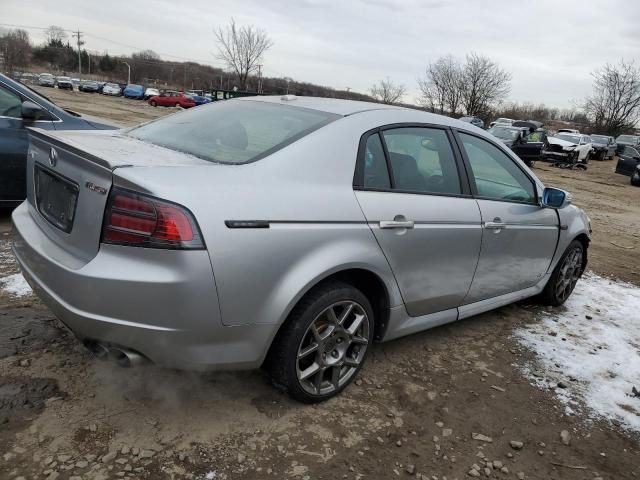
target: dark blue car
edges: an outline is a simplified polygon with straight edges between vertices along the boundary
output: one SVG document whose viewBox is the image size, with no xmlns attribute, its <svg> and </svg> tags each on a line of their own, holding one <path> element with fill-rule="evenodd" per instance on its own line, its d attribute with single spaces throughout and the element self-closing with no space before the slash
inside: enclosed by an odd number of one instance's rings
<svg viewBox="0 0 640 480">
<path fill-rule="evenodd" d="M 13 207 L 22 202 L 26 196 L 26 160 L 29 142 L 28 135 L 28 127 L 35 127 L 47 130 L 92 130 L 115 129 L 117 126 L 61 108 L 42 95 L 0 73 L 0 207 Z"/>
<path fill-rule="evenodd" d="M 144 98 L 144 92 L 145 90 L 143 86 L 135 84 L 129 84 L 123 89 L 122 93 L 125 98 L 142 99 Z"/>
</svg>

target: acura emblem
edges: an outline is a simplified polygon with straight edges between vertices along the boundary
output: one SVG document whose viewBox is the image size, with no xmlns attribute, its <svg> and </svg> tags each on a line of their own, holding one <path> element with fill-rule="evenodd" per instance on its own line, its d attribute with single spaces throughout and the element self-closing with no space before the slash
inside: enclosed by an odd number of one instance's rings
<svg viewBox="0 0 640 480">
<path fill-rule="evenodd" d="M 57 162 L 57 156 L 58 158 L 57 151 L 54 149 L 56 148 L 51 147 L 49 154 L 49 163 L 51 167 L 55 167 Z"/>
</svg>

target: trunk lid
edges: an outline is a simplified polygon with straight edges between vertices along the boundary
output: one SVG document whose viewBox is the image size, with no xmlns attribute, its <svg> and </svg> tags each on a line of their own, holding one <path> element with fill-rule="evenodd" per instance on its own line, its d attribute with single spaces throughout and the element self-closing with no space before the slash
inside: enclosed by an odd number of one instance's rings
<svg viewBox="0 0 640 480">
<path fill-rule="evenodd" d="M 104 212 L 113 180 L 113 171 L 118 168 L 134 167 L 203 165 L 209 163 L 200 159 L 146 143 L 126 136 L 120 131 L 74 132 L 54 132 L 30 129 L 30 144 L 27 165 L 27 199 L 32 209 L 32 214 L 39 226 L 56 245 L 85 263 L 94 258 L 99 249 Z"/>
</svg>

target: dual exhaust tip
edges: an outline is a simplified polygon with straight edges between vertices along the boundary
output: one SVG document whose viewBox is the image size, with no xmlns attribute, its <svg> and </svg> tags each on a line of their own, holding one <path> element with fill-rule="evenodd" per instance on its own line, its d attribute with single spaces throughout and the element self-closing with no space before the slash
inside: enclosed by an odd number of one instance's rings
<svg viewBox="0 0 640 480">
<path fill-rule="evenodd" d="M 97 358 L 105 360 L 113 360 L 119 366 L 125 368 L 133 367 L 147 362 L 146 358 L 140 354 L 132 350 L 120 347 L 107 345 L 93 341 L 85 341 L 84 344 L 86 348 L 94 354 Z"/>
</svg>

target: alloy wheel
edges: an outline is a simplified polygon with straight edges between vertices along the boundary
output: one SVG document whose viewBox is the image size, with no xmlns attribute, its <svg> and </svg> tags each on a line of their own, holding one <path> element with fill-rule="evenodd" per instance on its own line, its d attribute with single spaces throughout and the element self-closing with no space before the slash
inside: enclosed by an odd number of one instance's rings
<svg viewBox="0 0 640 480">
<path fill-rule="evenodd" d="M 577 246 L 566 255 L 560 268 L 558 277 L 556 283 L 556 296 L 562 301 L 566 300 L 573 290 L 582 272 L 582 250 Z"/>
<path fill-rule="evenodd" d="M 306 392 L 312 395 L 327 395 L 341 388 L 351 379 L 364 359 L 369 340 L 369 320 L 365 309 L 359 303 L 350 300 L 334 303 L 322 311 L 313 321 L 307 329 L 298 348 L 296 363 L 296 370 L 299 383 Z"/>
</svg>

